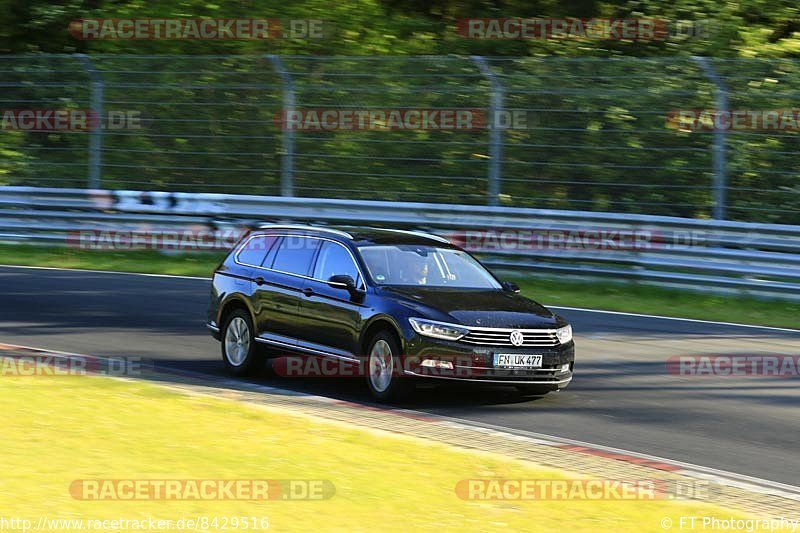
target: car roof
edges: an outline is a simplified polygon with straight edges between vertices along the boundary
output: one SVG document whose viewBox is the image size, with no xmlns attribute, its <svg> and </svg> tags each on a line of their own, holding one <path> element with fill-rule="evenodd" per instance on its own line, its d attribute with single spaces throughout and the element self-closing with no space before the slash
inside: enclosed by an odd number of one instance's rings
<svg viewBox="0 0 800 533">
<path fill-rule="evenodd" d="M 422 232 L 394 229 L 348 226 L 321 226 L 299 225 L 268 224 L 260 226 L 259 231 L 282 230 L 303 235 L 314 235 L 330 237 L 345 241 L 349 241 L 358 246 L 385 244 L 413 244 L 450 247 L 453 245 L 446 239 L 439 236 Z"/>
</svg>

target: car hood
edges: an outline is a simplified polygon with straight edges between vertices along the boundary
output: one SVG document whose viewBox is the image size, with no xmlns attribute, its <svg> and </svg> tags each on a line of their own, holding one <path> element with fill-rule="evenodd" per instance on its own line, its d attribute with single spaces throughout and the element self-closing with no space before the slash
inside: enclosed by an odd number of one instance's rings
<svg viewBox="0 0 800 533">
<path fill-rule="evenodd" d="M 427 317 L 442 320 L 448 320 L 468 326 L 529 329 L 534 328 L 551 328 L 560 324 L 558 317 L 543 306 L 534 301 L 517 294 L 499 290 L 480 290 L 436 288 L 415 287 L 387 287 L 382 289 L 407 299 L 413 308 L 422 311 L 427 307 L 450 318 L 431 316 Z"/>
</svg>

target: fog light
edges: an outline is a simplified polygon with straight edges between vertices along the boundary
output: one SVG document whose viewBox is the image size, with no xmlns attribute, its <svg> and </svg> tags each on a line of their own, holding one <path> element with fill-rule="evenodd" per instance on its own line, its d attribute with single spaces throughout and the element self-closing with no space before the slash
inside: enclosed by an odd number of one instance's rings
<svg viewBox="0 0 800 533">
<path fill-rule="evenodd" d="M 445 361 L 430 359 L 426 359 L 422 361 L 421 366 L 425 367 L 447 369 L 451 370 L 454 368 L 453 363 L 449 361 Z"/>
<path fill-rule="evenodd" d="M 565 363 L 567 364 L 562 365 L 560 369 L 560 370 L 562 373 L 567 372 L 570 370 L 570 363 Z"/>
</svg>

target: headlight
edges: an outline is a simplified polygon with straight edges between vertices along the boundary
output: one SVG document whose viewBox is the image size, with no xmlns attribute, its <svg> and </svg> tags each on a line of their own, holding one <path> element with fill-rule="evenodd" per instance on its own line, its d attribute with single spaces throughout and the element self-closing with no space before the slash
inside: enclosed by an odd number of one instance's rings
<svg viewBox="0 0 800 533">
<path fill-rule="evenodd" d="M 573 337 L 571 324 L 563 327 L 556 330 L 556 335 L 558 339 L 561 344 L 565 344 L 569 342 Z"/>
<path fill-rule="evenodd" d="M 459 327 L 452 325 L 434 321 L 417 318 L 409 318 L 409 321 L 414 331 L 421 335 L 431 337 L 455 341 L 470 333 L 468 329 Z"/>
</svg>

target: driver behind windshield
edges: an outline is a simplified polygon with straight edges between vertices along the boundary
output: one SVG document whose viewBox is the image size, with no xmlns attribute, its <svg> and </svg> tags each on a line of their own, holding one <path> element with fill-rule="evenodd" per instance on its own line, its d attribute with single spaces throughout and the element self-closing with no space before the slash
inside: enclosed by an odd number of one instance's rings
<svg viewBox="0 0 800 533">
<path fill-rule="evenodd" d="M 420 285 L 426 285 L 429 271 L 427 259 L 415 253 L 404 253 L 404 267 L 402 270 L 404 283 Z"/>
</svg>

